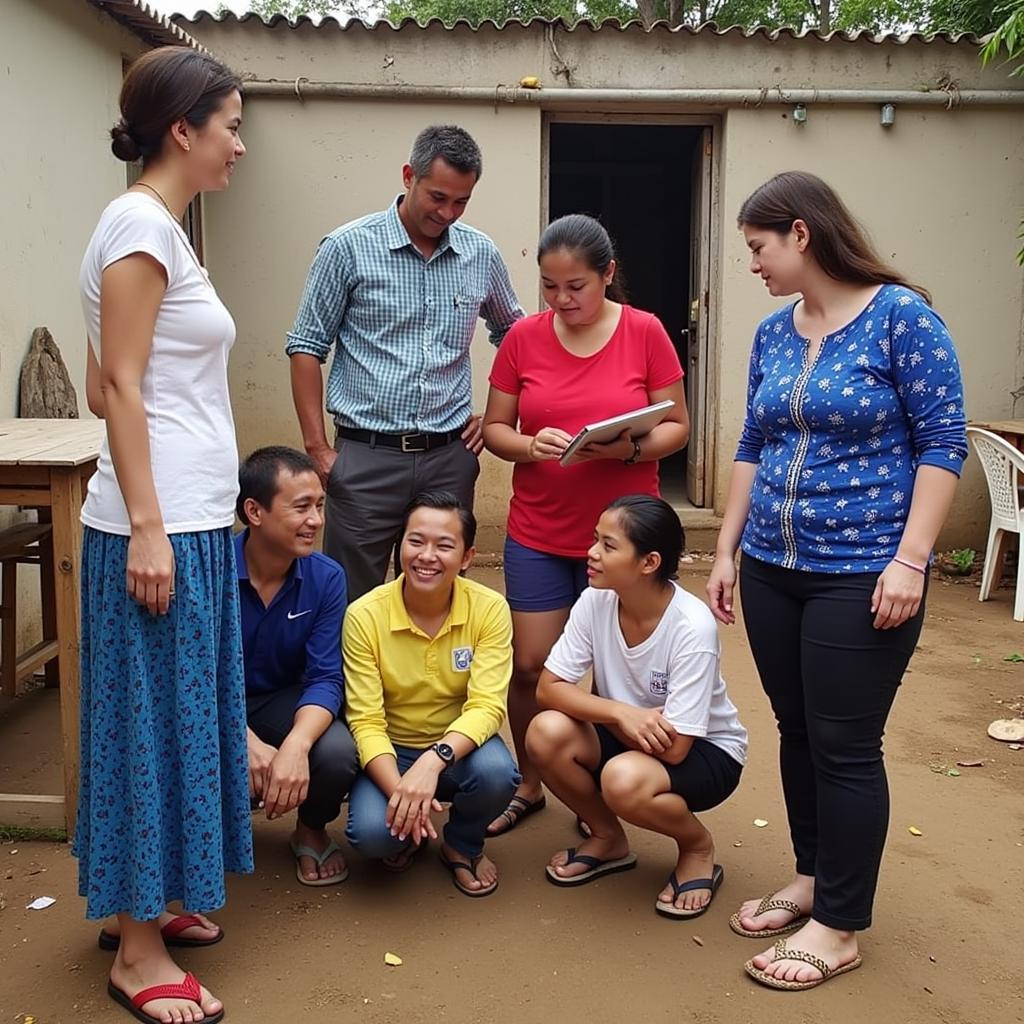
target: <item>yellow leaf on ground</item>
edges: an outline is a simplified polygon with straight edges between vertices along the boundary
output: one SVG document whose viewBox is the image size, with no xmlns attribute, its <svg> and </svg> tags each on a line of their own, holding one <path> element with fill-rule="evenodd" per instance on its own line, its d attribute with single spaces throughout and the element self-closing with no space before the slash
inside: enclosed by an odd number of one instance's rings
<svg viewBox="0 0 1024 1024">
<path fill-rule="evenodd" d="M 909 826 L 908 829 L 909 833 L 914 836 L 922 836 L 923 832 L 918 828 L 914 826 Z"/>
<path fill-rule="evenodd" d="M 386 965 L 393 966 L 401 966 L 403 962 L 402 958 L 391 952 L 386 952 L 384 956 L 384 961 Z"/>
</svg>

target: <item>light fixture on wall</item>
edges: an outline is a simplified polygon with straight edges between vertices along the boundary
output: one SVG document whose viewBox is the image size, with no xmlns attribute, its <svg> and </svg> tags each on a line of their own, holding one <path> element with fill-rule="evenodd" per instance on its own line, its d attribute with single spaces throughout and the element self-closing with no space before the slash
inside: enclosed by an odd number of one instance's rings
<svg viewBox="0 0 1024 1024">
<path fill-rule="evenodd" d="M 798 125 L 802 125 L 806 123 L 808 114 L 806 106 L 802 103 L 795 106 L 792 113 L 793 122 Z"/>
<path fill-rule="evenodd" d="M 892 127 L 895 122 L 895 106 L 891 103 L 884 103 L 880 109 L 880 124 L 884 127 Z"/>
</svg>

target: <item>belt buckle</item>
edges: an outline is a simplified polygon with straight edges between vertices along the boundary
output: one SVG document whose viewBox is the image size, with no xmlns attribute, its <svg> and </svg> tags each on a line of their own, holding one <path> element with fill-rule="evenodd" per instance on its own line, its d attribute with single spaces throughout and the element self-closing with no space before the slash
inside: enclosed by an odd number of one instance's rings
<svg viewBox="0 0 1024 1024">
<path fill-rule="evenodd" d="M 428 451 L 424 436 L 421 431 L 421 433 L 401 435 L 401 451 L 404 453 L 416 453 Z M 410 441 L 411 438 L 424 438 L 424 442 L 419 445 L 413 445 Z"/>
</svg>

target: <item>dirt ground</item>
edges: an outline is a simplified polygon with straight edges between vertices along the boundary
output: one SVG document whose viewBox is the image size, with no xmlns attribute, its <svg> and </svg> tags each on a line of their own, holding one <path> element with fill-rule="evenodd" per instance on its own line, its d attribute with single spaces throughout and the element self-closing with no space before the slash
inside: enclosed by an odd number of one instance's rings
<svg viewBox="0 0 1024 1024">
<path fill-rule="evenodd" d="M 704 818 L 714 833 L 726 881 L 709 913 L 694 923 L 668 921 L 654 914 L 653 902 L 675 858 L 668 840 L 633 831 L 639 869 L 576 889 L 560 890 L 544 882 L 543 867 L 552 850 L 576 843 L 571 815 L 556 801 L 517 831 L 488 845 L 503 873 L 495 896 L 475 902 L 457 894 L 435 856 L 424 857 L 406 876 L 393 877 L 351 853 L 351 878 L 341 886 L 323 891 L 297 886 L 286 845 L 289 823 L 255 819 L 256 874 L 230 879 L 228 906 L 217 915 L 227 939 L 213 949 L 185 951 L 179 960 L 223 999 L 234 1024 L 304 1021 L 421 1024 L 610 1024 L 629 1021 L 711 1024 L 789 1024 L 883 1022 L 966 1024 L 1024 1022 L 1020 932 L 1024 889 L 1024 753 L 986 738 L 986 724 L 1023 700 L 1024 666 L 1003 659 L 1024 649 L 1024 625 L 1012 621 L 1009 589 L 982 606 L 974 584 L 934 582 L 923 638 L 891 715 L 886 745 L 893 813 L 872 928 L 861 937 L 865 967 L 809 993 L 771 992 L 746 979 L 740 965 L 762 945 L 731 934 L 726 921 L 742 899 L 763 894 L 789 876 L 791 862 L 776 764 L 776 732 L 740 627 L 724 631 L 724 674 L 751 736 L 750 761 L 737 794 Z M 85 921 L 73 863 L 65 845 L 20 841 L 0 848 L 0 1024 L 128 1020 L 105 994 L 108 956 L 95 946 L 96 925 Z M 0 711 L 0 791 L 58 791 L 55 694 L 35 693 Z M 706 566 L 698 562 L 682 574 L 683 585 L 702 595 Z M 31 912 L 25 905 L 41 894 L 57 898 L 53 907 Z M 500 574 L 484 568 L 473 575 L 500 587 Z M 403 957 L 402 967 L 384 966 L 386 951 Z M 983 760 L 981 767 L 955 767 L 958 761 Z"/>
</svg>

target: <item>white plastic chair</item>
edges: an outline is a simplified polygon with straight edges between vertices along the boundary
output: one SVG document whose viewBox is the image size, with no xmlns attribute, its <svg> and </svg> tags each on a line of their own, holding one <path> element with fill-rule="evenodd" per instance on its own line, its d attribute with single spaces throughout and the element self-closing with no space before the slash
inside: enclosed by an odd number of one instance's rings
<svg viewBox="0 0 1024 1024">
<path fill-rule="evenodd" d="M 1024 480 L 1024 455 L 1001 437 L 989 431 L 975 427 L 968 427 L 967 432 L 985 472 L 992 508 L 989 532 L 979 596 L 980 601 L 987 600 L 993 587 L 999 586 L 1005 543 L 1008 534 L 1015 533 L 1024 537 L 1024 513 L 1021 506 L 1021 487 Z M 1013 619 L 1024 622 L 1024 552 L 1019 553 Z"/>
</svg>

